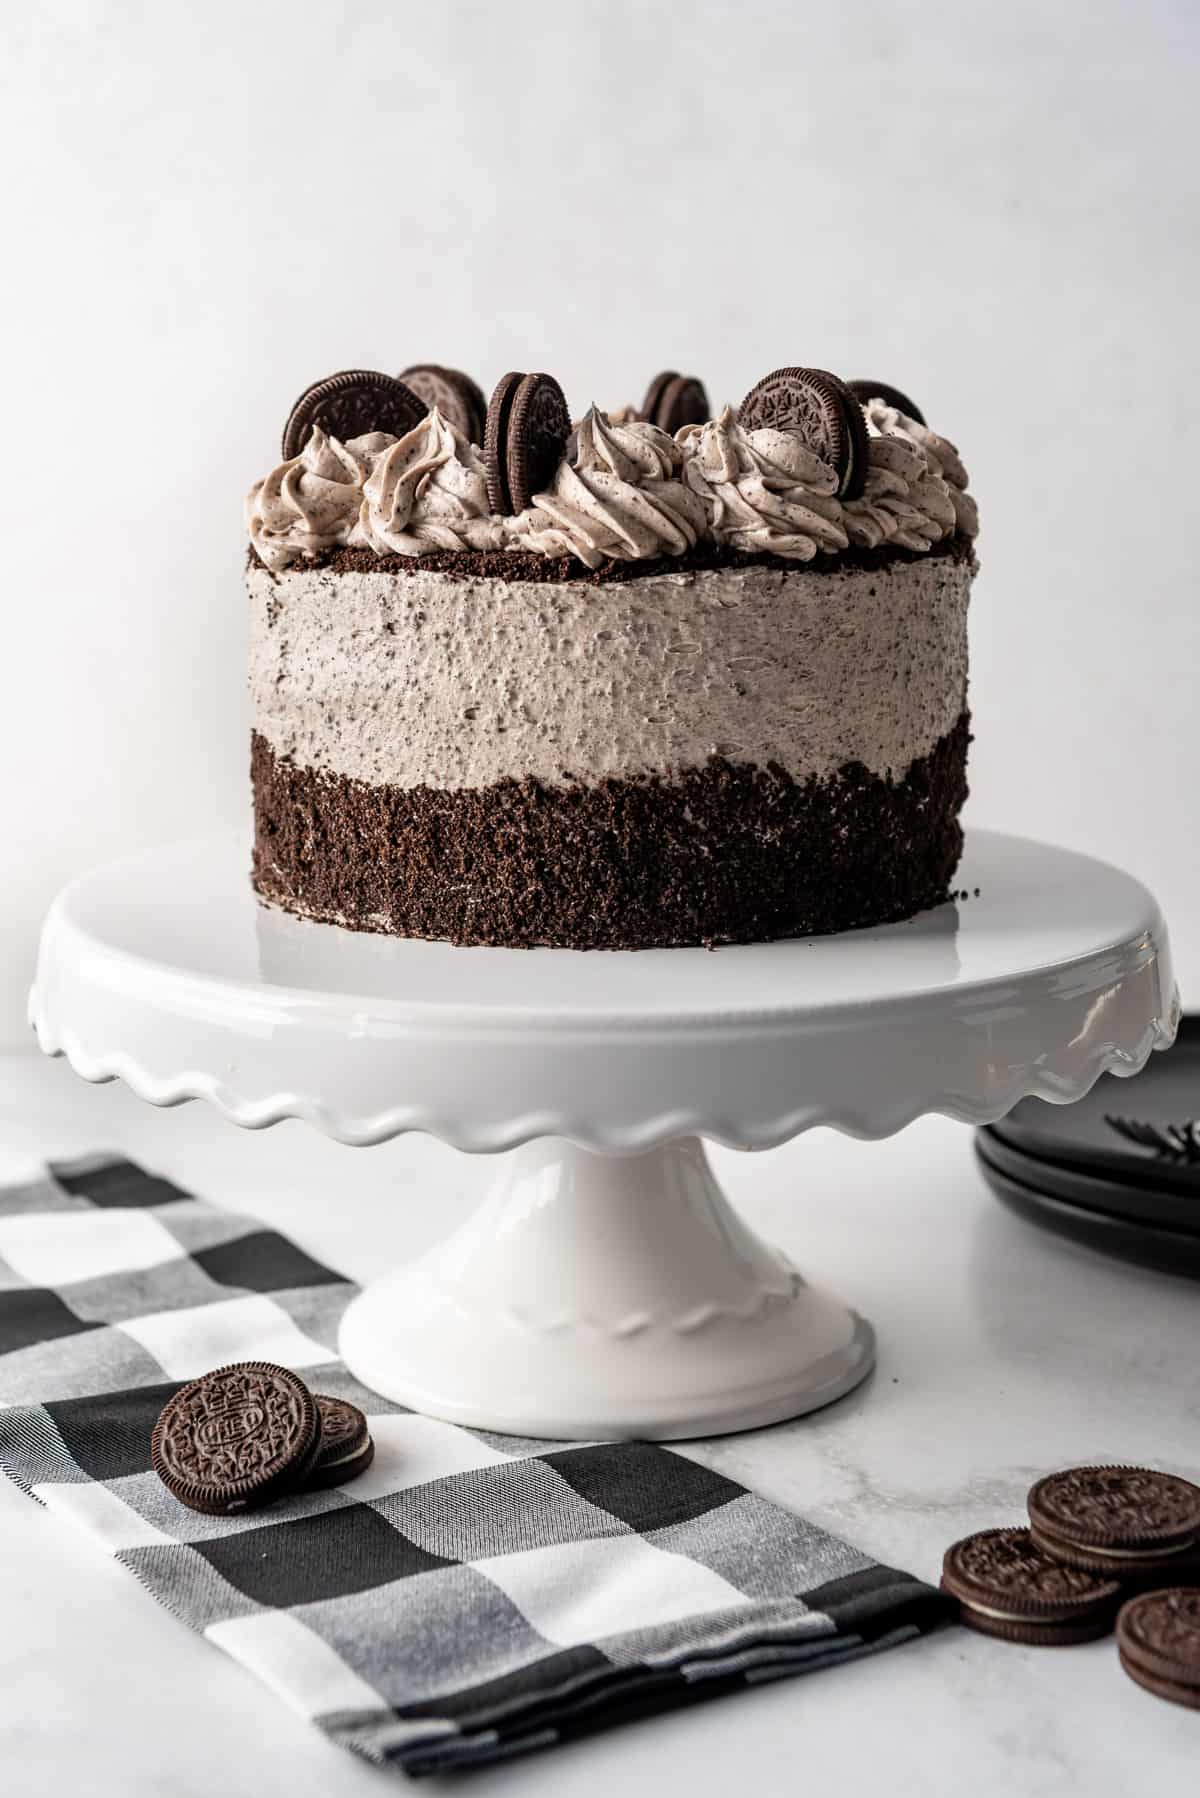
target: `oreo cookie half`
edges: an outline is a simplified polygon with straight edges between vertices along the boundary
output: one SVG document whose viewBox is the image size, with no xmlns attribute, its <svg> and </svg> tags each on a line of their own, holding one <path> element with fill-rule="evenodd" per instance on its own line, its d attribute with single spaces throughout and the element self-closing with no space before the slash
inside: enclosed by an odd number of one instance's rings
<svg viewBox="0 0 1200 1798">
<path fill-rule="evenodd" d="M 561 386 L 547 374 L 509 372 L 498 384 L 489 403 L 485 433 L 484 454 L 490 505 L 493 511 L 512 516 L 531 506 L 535 494 L 549 485 L 565 454 L 571 430 L 570 416 Z"/>
<path fill-rule="evenodd" d="M 959 1602 L 960 1621 L 980 1632 L 1014 1642 L 1046 1646 L 1065 1646 L 1099 1638 L 1110 1631 L 1122 1591 L 1115 1580 L 1059 1563 L 1038 1546 L 1027 1528 L 1003 1528 L 981 1531 L 953 1544 L 944 1557 L 941 1588 Z"/>
<path fill-rule="evenodd" d="M 350 370 L 337 373 L 313 384 L 296 400 L 283 431 L 282 448 L 285 461 L 300 454 L 316 426 L 343 442 L 371 432 L 385 432 L 399 438 L 420 423 L 429 409 L 404 381 L 377 371 Z"/>
<path fill-rule="evenodd" d="M 838 496 L 846 500 L 860 497 L 864 491 L 868 458 L 868 436 L 864 412 L 857 397 L 845 383 L 828 371 L 792 367 L 777 369 L 765 377 L 744 397 L 737 416 L 744 429 L 772 428 L 795 431 L 809 448 L 833 467 L 839 476 Z"/>
<path fill-rule="evenodd" d="M 267 1362 L 250 1362 L 222 1367 L 183 1386 L 164 1406 L 151 1437 L 151 1462 L 165 1486 L 182 1503 L 205 1514 L 224 1515 L 262 1507 L 302 1486 L 315 1461 L 321 1441 L 320 1417 L 316 1402 L 302 1380 L 288 1369 Z"/>
<path fill-rule="evenodd" d="M 1117 1643 L 1125 1671 L 1149 1690 L 1200 1710 L 1200 1586 L 1170 1588 L 1143 1594 L 1129 1600 L 1122 1608 L 1117 1620 Z"/>
<path fill-rule="evenodd" d="M 881 399 L 889 406 L 897 410 L 916 423 L 926 425 L 926 419 L 913 401 L 900 389 L 886 382 L 866 380 L 853 380 L 846 384 L 864 407 L 873 399 Z"/>
<path fill-rule="evenodd" d="M 481 447 L 486 424 L 487 402 L 480 388 L 470 377 L 461 371 L 439 365 L 415 365 L 401 372 L 399 379 L 413 391 L 430 411 L 436 406 L 442 416 L 474 445 Z"/>
</svg>

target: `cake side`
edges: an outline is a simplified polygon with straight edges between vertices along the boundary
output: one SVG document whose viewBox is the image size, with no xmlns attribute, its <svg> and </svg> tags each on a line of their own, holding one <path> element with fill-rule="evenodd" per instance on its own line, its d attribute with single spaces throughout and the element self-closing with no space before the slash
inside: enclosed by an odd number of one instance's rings
<svg viewBox="0 0 1200 1798">
<path fill-rule="evenodd" d="M 568 581 L 531 585 L 426 572 L 250 571 L 256 882 L 260 894 L 307 916 L 367 929 L 481 944 L 641 947 L 819 933 L 902 917 L 945 898 L 962 843 L 956 816 L 966 795 L 966 616 L 974 559 L 966 552 L 895 560 L 870 569 L 776 565 L 663 574 L 597 587 Z"/>
</svg>

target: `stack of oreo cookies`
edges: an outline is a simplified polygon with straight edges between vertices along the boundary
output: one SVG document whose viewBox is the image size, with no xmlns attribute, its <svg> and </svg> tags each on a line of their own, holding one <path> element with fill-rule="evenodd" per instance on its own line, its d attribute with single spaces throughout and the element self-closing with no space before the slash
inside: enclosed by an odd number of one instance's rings
<svg viewBox="0 0 1200 1798">
<path fill-rule="evenodd" d="M 1145 1069 L 1131 1080 L 1104 1075 L 1087 1096 L 1068 1107 L 1051 1106 L 1038 1099 L 1023 1100 L 1005 1119 L 975 1132 L 976 1153 L 987 1182 L 1002 1201 L 1027 1220 L 1101 1250 L 1138 1263 L 1200 1279 L 1200 1127 L 1193 1123 L 1200 1115 L 1200 1014 L 1184 1019 L 1175 1045 L 1167 1055 L 1153 1055 Z"/>
<path fill-rule="evenodd" d="M 349 1401 L 311 1392 L 296 1373 L 280 1365 L 255 1361 L 224 1366 L 184 1385 L 166 1402 L 151 1438 L 151 1462 L 163 1483 L 179 1502 L 207 1515 L 224 1516 L 257 1509 L 295 1494 L 343 1484 L 367 1470 L 375 1454 L 365 1415 Z"/>
<path fill-rule="evenodd" d="M 1174 1474 L 1122 1465 L 1068 1468 L 1039 1479 L 1028 1493 L 1028 1526 L 986 1529 L 954 1543 L 944 1554 L 942 1589 L 957 1602 L 960 1621 L 980 1633 L 1029 1646 L 1066 1646 L 1094 1640 L 1116 1631 L 1121 1664 L 1130 1677 L 1160 1697 L 1200 1710 L 1200 1487 Z"/>
</svg>

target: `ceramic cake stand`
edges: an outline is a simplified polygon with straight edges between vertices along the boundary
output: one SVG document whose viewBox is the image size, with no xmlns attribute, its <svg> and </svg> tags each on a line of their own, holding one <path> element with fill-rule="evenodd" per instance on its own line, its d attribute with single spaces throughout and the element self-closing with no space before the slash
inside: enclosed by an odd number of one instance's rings
<svg viewBox="0 0 1200 1798">
<path fill-rule="evenodd" d="M 41 1044 L 91 1082 L 119 1078 L 157 1106 L 204 1097 L 231 1121 L 252 1129 L 297 1116 L 346 1144 L 367 1145 L 419 1129 L 466 1151 L 508 1151 L 478 1212 L 439 1248 L 372 1283 L 345 1313 L 340 1348 L 366 1385 L 425 1412 L 466 1424 L 537 1436 L 681 1438 L 764 1424 L 823 1406 L 863 1380 L 874 1360 L 872 1327 L 746 1226 L 721 1194 L 699 1138 L 764 1150 L 817 1123 L 880 1138 L 933 1109 L 981 1125 L 1032 1093 L 1057 1103 L 1078 1099 L 1105 1070 L 1132 1075 L 1174 1036 L 1178 1010 L 1164 925 L 1152 896 L 1130 876 L 1079 855 L 1006 836 L 974 834 L 958 882 L 976 896 L 887 928 L 755 946 L 625 953 L 470 949 L 355 934 L 260 908 L 247 882 L 248 852 L 240 838 L 204 839 L 102 867 L 64 889 L 45 924 L 30 1013 Z"/>
</svg>

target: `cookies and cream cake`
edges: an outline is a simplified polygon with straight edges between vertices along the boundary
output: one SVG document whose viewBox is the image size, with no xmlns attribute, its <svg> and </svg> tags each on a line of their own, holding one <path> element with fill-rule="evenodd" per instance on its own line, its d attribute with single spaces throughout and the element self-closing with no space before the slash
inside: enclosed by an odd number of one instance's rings
<svg viewBox="0 0 1200 1798">
<path fill-rule="evenodd" d="M 420 366 L 399 379 L 354 370 L 309 388 L 288 420 L 283 460 L 248 496 L 255 888 L 263 899 L 304 916 L 367 930 L 477 944 L 619 948 L 764 940 L 898 920 L 946 899 L 959 857 L 968 737 L 966 624 L 977 519 L 959 454 L 898 391 L 879 381 L 847 385 L 820 370 L 780 369 L 714 418 L 700 382 L 665 371 L 636 413 L 590 411 L 572 427 L 560 388 L 547 375 L 505 376 L 486 411 L 478 388 L 453 370 Z"/>
</svg>

